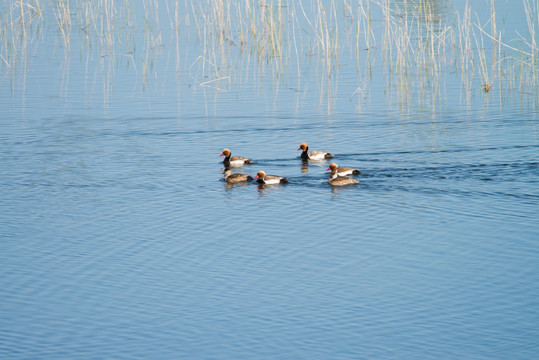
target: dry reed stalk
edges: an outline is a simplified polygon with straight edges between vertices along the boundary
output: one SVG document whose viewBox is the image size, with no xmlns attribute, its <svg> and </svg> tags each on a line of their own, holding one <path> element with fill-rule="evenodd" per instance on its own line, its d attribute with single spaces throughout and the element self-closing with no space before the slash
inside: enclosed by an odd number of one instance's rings
<svg viewBox="0 0 539 360">
<path fill-rule="evenodd" d="M 369 50 L 374 46 L 376 46 L 376 39 L 371 25 L 370 10 L 370 2 L 367 2 L 367 7 L 366 9 L 363 3 L 363 0 L 359 0 L 357 11 L 357 17 L 356 24 L 357 22 L 356 30 L 357 28 L 356 48 L 356 53 L 359 54 L 359 39 L 361 31 L 363 31 L 365 44 L 364 49 Z M 375 45 L 371 45 L 371 38 L 374 44 Z"/>
<path fill-rule="evenodd" d="M 501 71 L 500 67 L 501 63 L 499 60 L 500 47 L 498 42 L 498 46 L 494 45 L 492 51 L 492 59 L 493 57 L 491 72 L 496 75 L 496 68 L 498 65 L 498 69 L 497 73 L 499 78 L 501 75 Z M 491 16 L 490 20 L 491 24 L 491 32 L 493 38 L 498 38 L 497 24 L 496 19 L 495 0 L 491 0 Z M 499 37 L 501 38 L 501 33 Z"/>
<path fill-rule="evenodd" d="M 471 81 L 474 71 L 474 64 L 473 49 L 471 41 L 472 24 L 471 21 L 471 9 L 467 1 L 462 19 L 458 18 L 458 33 L 459 45 L 458 50 L 460 62 L 459 63 L 459 69 L 461 73 L 461 78 L 464 84 L 470 89 L 471 87 Z"/>
<path fill-rule="evenodd" d="M 388 69 L 391 74 L 393 70 L 393 45 L 392 43 L 395 31 L 394 26 L 396 19 L 392 16 L 390 0 L 384 0 L 384 3 L 380 3 L 381 8 L 383 16 L 383 21 L 384 25 L 383 32 L 384 32 L 382 45 L 384 52 L 384 62 L 388 65 Z"/>
<path fill-rule="evenodd" d="M 57 6 L 55 15 L 56 15 L 57 22 L 61 32 L 65 47 L 69 48 L 70 44 L 71 24 L 71 16 L 70 5 L 68 0 L 58 0 L 56 6 Z"/>
<path fill-rule="evenodd" d="M 3 41 L 0 44 L 0 55 L 1 59 L 0 64 L 4 64 L 8 70 L 12 69 L 15 62 L 19 59 L 26 63 L 27 58 L 27 46 L 40 36 L 43 25 L 43 8 L 38 0 L 17 1 L 5 1 L 2 6 L 0 13 L 0 37 Z"/>
<path fill-rule="evenodd" d="M 299 90 L 301 77 L 300 62 L 296 37 L 296 29 L 295 27 L 297 23 L 297 19 L 295 15 L 296 12 L 294 7 L 294 9 L 291 14 L 292 22 L 292 32 L 294 48 L 296 56 L 297 70 L 298 88 Z"/>
<path fill-rule="evenodd" d="M 105 12 L 104 15 L 104 30 L 102 24 L 102 29 L 101 34 L 105 34 L 105 38 L 108 50 L 110 51 L 114 45 L 114 39 L 115 21 L 114 21 L 116 13 L 116 9 L 114 5 L 114 0 L 100 0 Z"/>
<path fill-rule="evenodd" d="M 535 26 L 535 22 L 536 20 L 539 27 L 539 1 L 535 1 L 535 6 L 531 6 L 529 0 L 523 0 L 525 11 L 526 19 L 530 36 L 530 42 L 527 44 L 530 48 L 530 58 L 531 70 L 532 76 L 531 76 L 533 87 L 537 89 L 538 85 L 538 78 L 537 59 L 538 51 L 536 39 Z"/>
<path fill-rule="evenodd" d="M 482 87 L 485 92 L 489 92 L 491 85 L 489 79 L 488 68 L 486 60 L 485 49 L 482 34 L 480 40 L 480 45 L 476 35 L 474 31 L 473 33 L 475 42 L 477 50 L 480 73 L 483 82 Z M 477 19 L 478 23 L 476 26 L 480 29 L 479 19 Z"/>
</svg>

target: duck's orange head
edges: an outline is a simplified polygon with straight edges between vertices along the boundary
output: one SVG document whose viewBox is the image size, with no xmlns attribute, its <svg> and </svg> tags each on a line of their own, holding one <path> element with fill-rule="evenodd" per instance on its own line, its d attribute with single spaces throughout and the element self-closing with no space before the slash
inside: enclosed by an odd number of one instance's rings
<svg viewBox="0 0 539 360">
<path fill-rule="evenodd" d="M 330 171 L 328 170 L 334 171 L 338 169 L 338 165 L 335 163 L 331 163 L 326 171 Z"/>
<path fill-rule="evenodd" d="M 255 175 L 254 179 L 259 179 L 257 178 L 264 179 L 266 177 L 266 173 L 263 171 L 258 171 L 256 177 Z"/>
<path fill-rule="evenodd" d="M 220 156 L 220 157 L 223 156 L 227 157 L 231 155 L 231 151 L 230 150 L 225 148 L 222 152 Z"/>
</svg>

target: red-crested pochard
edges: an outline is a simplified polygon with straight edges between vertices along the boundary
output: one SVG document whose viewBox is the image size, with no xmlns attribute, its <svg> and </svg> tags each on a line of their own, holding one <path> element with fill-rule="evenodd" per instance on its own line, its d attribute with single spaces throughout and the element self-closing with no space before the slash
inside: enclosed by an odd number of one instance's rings
<svg viewBox="0 0 539 360">
<path fill-rule="evenodd" d="M 252 181 L 253 179 L 250 175 L 246 174 L 241 174 L 239 173 L 233 174 L 231 169 L 229 168 L 223 172 L 224 176 L 226 182 L 232 184 Z"/>
<path fill-rule="evenodd" d="M 308 150 L 309 148 L 307 143 L 303 142 L 303 144 L 302 142 L 297 150 L 303 150 L 301 156 L 302 160 L 322 160 L 326 159 L 333 158 L 332 154 L 328 152 L 318 151 L 313 151 L 309 152 Z"/>
<path fill-rule="evenodd" d="M 339 176 L 335 170 L 333 170 L 328 181 L 330 185 L 335 186 L 343 186 L 357 184 L 360 182 L 355 179 L 354 179 L 344 176 Z"/>
<path fill-rule="evenodd" d="M 361 173 L 358 169 L 346 167 L 339 167 L 336 163 L 332 163 L 326 171 L 336 171 L 337 175 L 343 177 L 341 176 L 354 175 L 358 175 Z"/>
<path fill-rule="evenodd" d="M 288 179 L 284 177 L 272 175 L 268 175 L 263 171 L 258 171 L 258 172 L 254 179 L 256 179 L 259 184 L 269 184 L 267 185 L 276 184 L 281 184 L 288 183 Z"/>
<path fill-rule="evenodd" d="M 251 159 L 239 156 L 235 156 L 231 157 L 231 151 L 228 149 L 224 149 L 219 157 L 224 156 L 225 156 L 225 160 L 224 158 L 223 163 L 226 167 L 240 167 L 246 164 L 250 164 L 254 162 Z"/>
</svg>

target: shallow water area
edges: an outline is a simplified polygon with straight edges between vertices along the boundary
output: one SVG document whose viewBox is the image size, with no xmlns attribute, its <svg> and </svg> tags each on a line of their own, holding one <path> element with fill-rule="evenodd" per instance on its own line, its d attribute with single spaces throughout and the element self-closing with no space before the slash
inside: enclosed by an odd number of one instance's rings
<svg viewBox="0 0 539 360">
<path fill-rule="evenodd" d="M 70 44 L 66 47 L 53 12 L 45 12 L 42 33 L 28 44 L 26 56 L 2 53 L 4 60 L 13 60 L 0 77 L 0 298 L 0 358 L 18 359 L 107 358 L 286 359 L 400 359 L 404 358 L 531 359 L 539 350 L 538 133 L 538 97 L 525 91 L 532 81 L 514 87 L 505 75 L 486 93 L 477 71 L 467 78 L 450 63 L 426 71 L 414 66 L 401 73 L 383 45 L 384 12 L 370 3 L 376 48 L 356 54 L 354 30 L 359 29 L 360 42 L 365 40 L 358 7 L 332 9 L 333 2 L 324 2 L 329 24 L 334 12 L 339 20 L 338 54 L 324 58 L 319 25 L 306 23 L 298 2 L 284 6 L 283 57 L 259 57 L 263 47 L 242 48 L 235 30 L 222 47 L 211 26 L 191 12 L 179 17 L 180 35 L 173 32 L 174 6 L 117 4 L 118 25 L 110 49 L 95 28 L 86 28 L 82 14 L 93 11 L 83 0 L 73 7 Z M 255 161 L 233 171 L 254 176 L 259 170 L 288 178 L 289 184 L 264 186 L 253 183 L 228 185 L 223 181 L 222 149 Z M 361 169 L 357 186 L 333 187 L 328 184 L 329 163 Z M 527 25 L 504 11 L 505 2 L 498 2 L 497 22 L 527 37 Z M 303 162 L 297 149 L 301 142 L 334 155 L 331 160 Z M 464 8 L 460 2 L 435 2 L 433 19 L 445 19 Z M 490 2 L 485 1 L 473 8 L 483 26 L 490 15 Z M 318 15 L 315 2 L 304 3 L 306 13 Z M 395 18 L 402 19 L 403 3 L 396 0 Z M 431 17 L 410 15 L 410 22 Z M 42 4 L 51 11 L 58 5 Z M 327 35 L 338 33 L 329 26 Z"/>
</svg>

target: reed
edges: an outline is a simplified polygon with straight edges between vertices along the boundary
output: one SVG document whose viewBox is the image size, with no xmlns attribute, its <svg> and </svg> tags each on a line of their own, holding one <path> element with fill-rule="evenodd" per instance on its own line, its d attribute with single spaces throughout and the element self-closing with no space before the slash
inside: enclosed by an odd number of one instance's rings
<svg viewBox="0 0 539 360">
<path fill-rule="evenodd" d="M 5 0 L 1 3 L 0 28 L 0 66 L 8 72 L 17 59 L 25 60 L 27 48 L 43 29 L 44 18 L 54 16 L 58 36 L 68 52 L 74 36 L 80 36 L 82 45 L 104 57 L 125 57 L 132 63 L 142 62 L 142 75 L 145 80 L 153 69 L 153 59 L 162 56 L 162 51 L 172 44 L 176 54 L 176 71 L 181 72 L 181 44 L 194 41 L 199 45 L 197 61 L 183 66 L 191 72 L 198 85 L 226 89 L 217 84 L 230 84 L 243 76 L 237 64 L 249 63 L 254 59 L 261 74 L 269 69 L 278 80 L 288 66 L 294 66 L 299 82 L 304 66 L 315 58 L 327 80 L 337 71 L 339 58 L 345 51 L 353 50 L 357 59 L 358 74 L 363 71 L 360 64 L 372 64 L 381 54 L 388 86 L 409 93 L 411 83 L 422 92 L 436 93 L 443 85 L 443 80 L 448 71 L 456 71 L 466 92 L 481 88 L 487 93 L 493 87 L 527 93 L 538 92 L 539 76 L 536 30 L 539 26 L 539 0 L 523 0 L 527 32 L 512 38 L 499 29 L 494 0 L 490 0 L 490 18 L 482 24 L 469 1 L 453 23 L 438 15 L 435 2 L 424 0 L 363 0 L 338 2 L 334 0 L 301 0 L 290 2 L 279 0 L 177 0 L 163 3 L 156 0 L 142 0 L 143 14 L 137 14 L 129 0 L 44 0 L 27 0 L 11 1 Z M 144 34 L 142 47 L 134 41 L 141 30 Z M 355 93 L 363 95 L 368 91 L 363 82 Z M 332 81 L 323 83 L 322 89 L 332 85 Z M 159 9 L 164 4 L 166 11 Z"/>
<path fill-rule="evenodd" d="M 471 9 L 468 3 L 467 3 L 461 19 L 460 15 L 457 21 L 458 25 L 457 29 L 458 37 L 458 46 L 457 50 L 459 61 L 457 68 L 457 70 L 461 75 L 462 82 L 465 88 L 471 88 L 471 83 L 474 70 L 474 65 L 473 48 L 471 40 L 473 30 L 471 18 Z"/>
<path fill-rule="evenodd" d="M 363 0 L 359 0 L 357 8 L 356 25 L 356 56 L 359 56 L 360 49 L 359 40 L 362 33 L 364 43 L 363 50 L 369 50 L 374 47 L 376 47 L 376 38 L 372 26 L 370 11 L 370 1 L 365 4 Z"/>
<path fill-rule="evenodd" d="M 71 15 L 70 4 L 69 0 L 58 0 L 56 4 L 56 11 L 55 13 L 58 26 L 61 32 L 62 36 L 66 49 L 70 48 L 71 28 Z"/>
<path fill-rule="evenodd" d="M 539 50 L 537 46 L 535 26 L 539 26 L 539 1 L 537 1 L 533 4 L 530 3 L 530 0 L 523 0 L 524 4 L 526 18 L 529 34 L 529 41 L 525 41 L 527 39 L 521 36 L 523 43 L 527 45 L 529 49 L 529 66 L 531 75 L 531 79 L 532 87 L 535 87 L 535 91 L 537 91 L 539 87 L 538 85 L 538 65 L 537 67 L 538 60 Z"/>
<path fill-rule="evenodd" d="M 482 87 L 485 92 L 490 92 L 491 84 L 489 78 L 489 74 L 485 51 L 485 47 L 483 39 L 482 32 L 479 34 L 480 38 L 479 39 L 477 35 L 474 31 L 473 34 L 476 46 L 478 59 L 478 66 L 480 70 L 480 75 L 482 79 Z M 478 18 L 475 26 L 480 29 L 482 29 Z"/>
<path fill-rule="evenodd" d="M 18 1 L 4 1 L 0 6 L 0 37 L 1 41 L 0 46 L 0 66 L 4 66 L 8 71 L 12 69 L 15 62 L 19 60 L 26 61 L 27 48 L 31 44 L 41 35 L 44 21 L 43 14 L 43 9 L 39 0 L 31 0 L 25 1 L 22 0 Z"/>
</svg>

